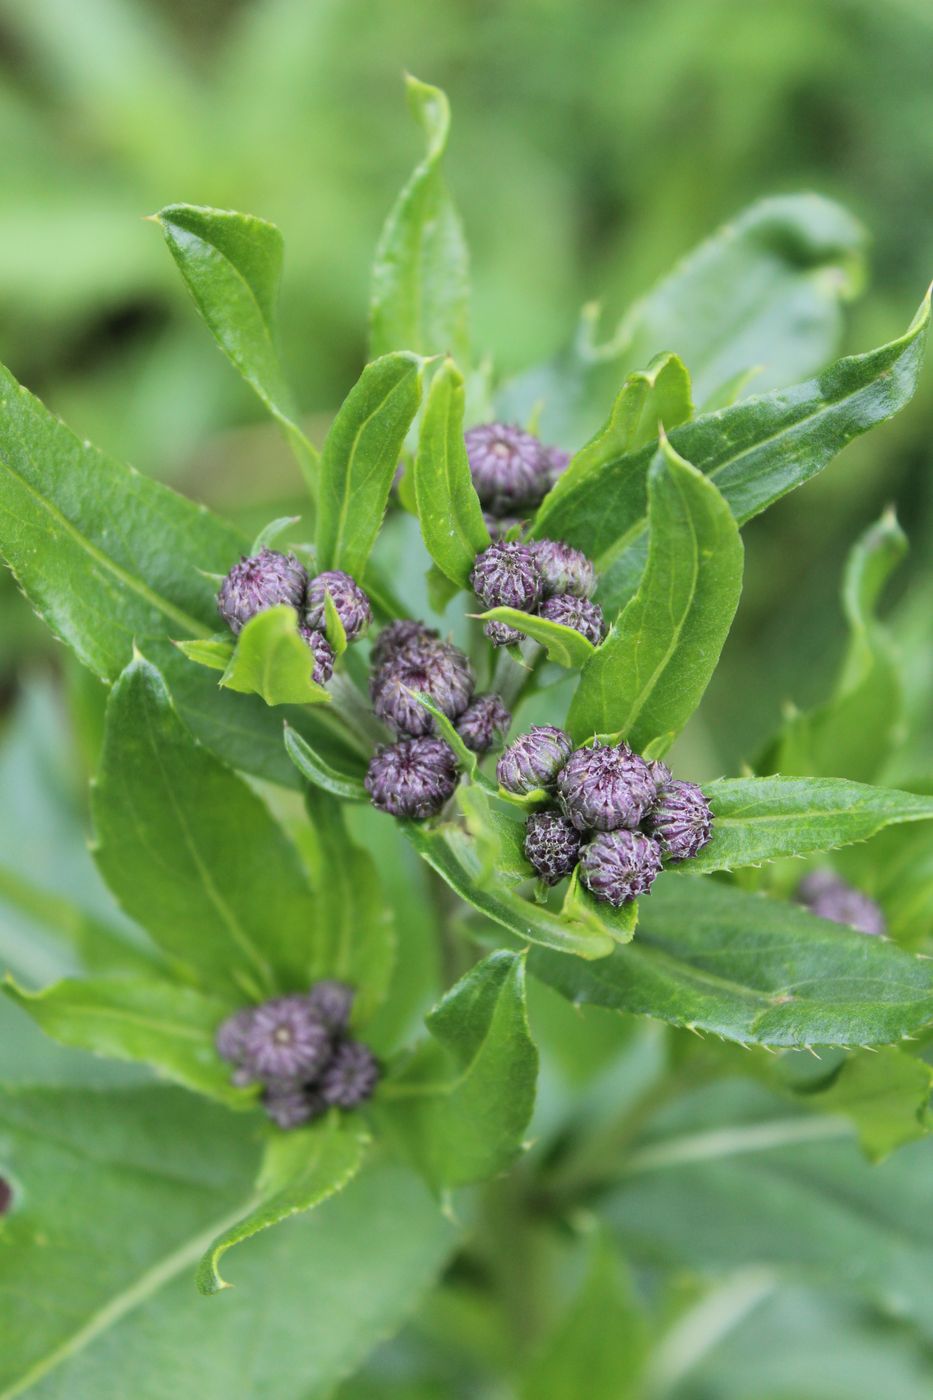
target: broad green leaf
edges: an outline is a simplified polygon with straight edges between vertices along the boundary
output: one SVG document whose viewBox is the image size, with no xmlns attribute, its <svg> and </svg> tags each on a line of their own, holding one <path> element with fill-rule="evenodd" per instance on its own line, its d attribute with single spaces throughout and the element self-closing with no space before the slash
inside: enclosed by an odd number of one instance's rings
<svg viewBox="0 0 933 1400">
<path fill-rule="evenodd" d="M 379 1159 L 369 1164 L 345 1192 L 281 1229 L 264 1231 L 237 1253 L 236 1286 L 211 1301 L 199 1301 L 191 1280 L 196 1264 L 218 1235 L 236 1224 L 253 1195 L 259 1152 L 251 1121 L 176 1090 L 150 1088 L 128 1092 L 6 1092 L 0 1104 L 0 1171 L 14 1186 L 14 1205 L 2 1223 L 5 1343 L 0 1356 L 0 1393 L 48 1400 L 65 1395 L 111 1400 L 157 1393 L 195 1393 L 203 1400 L 226 1400 L 244 1389 L 286 1400 L 326 1395 L 407 1317 L 443 1265 L 457 1235 L 412 1172 Z"/>
<path fill-rule="evenodd" d="M 807 1097 L 808 1106 L 819 1112 L 844 1114 L 853 1121 L 863 1150 L 872 1161 L 880 1161 L 905 1144 L 922 1137 L 929 1131 L 930 1094 L 933 1087 L 933 1067 L 895 1047 L 883 1047 L 872 1051 L 857 1053 L 845 1061 L 826 1089 Z"/>
<path fill-rule="evenodd" d="M 267 705 L 329 703 L 331 698 L 327 690 L 312 680 L 313 657 L 307 644 L 298 632 L 298 617 L 295 608 L 283 604 L 263 610 L 248 621 L 237 638 L 235 648 L 219 683 L 223 687 L 242 693 L 260 695 Z"/>
<path fill-rule="evenodd" d="M 879 349 L 837 361 L 816 378 L 786 390 L 774 391 L 701 417 L 670 432 L 670 441 L 677 453 L 713 480 L 741 525 L 819 472 L 849 441 L 893 416 L 911 399 L 919 379 L 930 315 L 928 295 L 905 334 Z M 610 615 L 633 596 L 646 556 L 647 476 L 655 449 L 650 445 L 637 451 L 625 452 L 546 497 L 533 524 L 534 535 L 559 538 L 586 551 L 602 577 L 597 597 Z"/>
<path fill-rule="evenodd" d="M 422 360 L 418 355 L 400 352 L 384 356 L 367 366 L 341 407 L 327 435 L 322 453 L 317 531 L 318 564 L 322 570 L 341 569 L 361 580 L 380 527 L 405 438 L 421 401 Z"/>
<path fill-rule="evenodd" d="M 6 995 L 27 1012 L 46 1034 L 60 1043 L 118 1059 L 144 1062 L 175 1082 L 236 1108 L 249 1107 L 254 1095 L 230 1084 L 230 1067 L 221 1061 L 214 1047 L 214 1034 L 221 1021 L 234 1009 L 229 1000 L 215 999 L 188 987 L 153 977 L 128 976 L 62 980 L 37 992 L 26 991 L 9 978 L 3 988 Z"/>
<path fill-rule="evenodd" d="M 417 851 L 454 892 L 482 913 L 526 942 L 541 944 L 562 954 L 572 953 L 584 959 L 601 959 L 612 951 L 613 939 L 566 919 L 509 891 L 490 891 L 481 886 L 482 860 L 470 841 L 456 841 L 452 835 L 442 830 L 430 830 L 418 823 L 403 823 L 404 833 Z"/>
<path fill-rule="evenodd" d="M 374 358 L 396 350 L 410 350 L 426 355 L 448 352 L 466 362 L 469 349 L 469 299 L 468 254 L 461 222 L 443 178 L 442 163 L 450 126 L 449 104 L 443 92 L 407 74 L 406 84 L 409 107 L 426 136 L 426 153 L 402 191 L 382 231 L 373 266 L 370 315 L 371 354 Z"/>
<path fill-rule="evenodd" d="M 473 486 L 463 435 L 465 394 L 463 377 L 452 360 L 447 359 L 433 379 L 421 425 L 418 448 L 413 467 L 414 502 L 425 544 L 436 566 L 450 582 L 466 590 L 470 585 L 470 575 L 476 555 L 488 547 L 490 540 L 479 499 Z"/>
<path fill-rule="evenodd" d="M 763 391 L 782 386 L 818 371 L 836 352 L 842 325 L 841 306 L 860 287 L 864 231 L 843 208 L 817 195 L 783 195 L 754 203 L 697 248 L 629 310 L 611 339 L 597 344 L 598 306 L 586 308 L 575 341 L 551 363 L 529 372 L 507 386 L 500 406 L 505 416 L 525 421 L 532 405 L 542 405 L 540 429 L 544 438 L 570 449 L 594 431 L 606 404 L 624 375 L 674 345 L 691 373 L 697 402 L 703 404 L 739 376 L 759 367 L 756 383 Z"/>
<path fill-rule="evenodd" d="M 216 636 L 205 640 L 181 641 L 175 643 L 179 651 L 190 661 L 207 668 L 225 672 L 231 662 L 236 644 L 232 637 Z"/>
<path fill-rule="evenodd" d="M 243 1218 L 224 1232 L 211 1244 L 198 1265 L 196 1281 L 200 1293 L 211 1295 L 230 1287 L 219 1271 L 220 1259 L 230 1248 L 297 1213 L 316 1207 L 346 1187 L 360 1169 L 369 1140 L 366 1130 L 332 1110 L 326 1119 L 305 1129 L 277 1133 L 267 1142 L 254 1197 Z"/>
<path fill-rule="evenodd" d="M 793 714 L 758 767 L 760 771 L 799 775 L 847 777 L 865 782 L 875 779 L 897 742 L 903 718 L 903 697 L 898 665 L 886 628 L 879 621 L 875 612 L 883 587 L 905 554 L 907 541 L 890 510 L 859 539 L 848 556 L 841 599 L 849 629 L 849 645 L 831 700 L 809 712 Z"/>
<path fill-rule="evenodd" d="M 592 659 L 596 650 L 589 640 L 573 628 L 509 607 L 500 606 L 475 615 L 483 621 L 500 621 L 511 627 L 517 628 L 525 635 L 536 641 L 544 648 L 549 659 L 568 669 L 581 669 Z"/>
<path fill-rule="evenodd" d="M 637 594 L 631 599 L 610 635 L 586 664 L 568 714 L 568 730 L 579 741 L 598 733 L 619 732 L 639 754 L 650 749 L 656 757 L 664 753 L 698 705 L 713 674 L 742 593 L 743 549 L 735 519 L 713 483 L 676 454 L 664 436 L 648 477 L 649 546 L 647 564 Z"/>
<path fill-rule="evenodd" d="M 285 748 L 297 771 L 308 783 L 344 800 L 364 803 L 369 800 L 363 781 L 363 769 L 353 772 L 337 770 L 299 734 L 286 723 L 284 734 Z"/>
<path fill-rule="evenodd" d="M 886 1044 L 917 1033 L 933 1017 L 933 964 L 910 956 L 895 945 L 819 919 L 796 906 L 707 880 L 685 880 L 662 874 L 648 898 L 640 900 L 638 933 L 634 941 L 595 963 L 558 956 L 550 950 L 534 948 L 529 953 L 529 971 L 576 1003 L 590 1003 L 716 1034 L 728 1040 L 777 1046 Z"/>
<path fill-rule="evenodd" d="M 365 1024 L 385 998 L 395 959 L 395 936 L 391 913 L 385 900 L 377 869 L 369 853 L 350 841 L 339 800 L 312 785 L 306 790 L 306 802 L 316 838 L 314 880 L 317 933 L 313 949 L 312 978 L 337 977 L 357 988 L 353 1011 L 354 1024 Z"/>
<path fill-rule="evenodd" d="M 244 782 L 200 747 L 180 722 L 160 673 L 141 657 L 133 661 L 112 689 L 99 775 L 91 796 L 99 868 L 124 909 L 148 930 L 157 944 L 174 960 L 195 972 L 206 987 L 244 999 L 305 986 L 315 957 L 316 906 L 295 851 L 262 802 Z"/>
<path fill-rule="evenodd" d="M 738 868 L 793 855 L 802 856 L 865 840 L 889 825 L 933 819 L 933 796 L 871 786 L 840 779 L 778 777 L 723 779 L 704 786 L 714 816 L 712 840 L 694 859 L 678 867 L 679 872 L 692 874 Z"/>
<path fill-rule="evenodd" d="M 283 430 L 313 494 L 318 455 L 296 421 L 295 411 L 275 344 L 275 316 L 283 256 L 282 236 L 276 226 L 250 215 L 184 204 L 166 205 L 153 219 L 160 225 L 170 251 L 199 310 L 218 345 Z"/>
<path fill-rule="evenodd" d="M 538 1058 L 527 1022 L 523 957 L 499 951 L 486 958 L 462 978 L 425 1019 L 435 1044 L 422 1047 L 385 1086 L 381 1095 L 382 1111 L 434 1188 L 448 1188 L 483 1179 L 506 1169 L 518 1157 L 534 1105 Z"/>
</svg>

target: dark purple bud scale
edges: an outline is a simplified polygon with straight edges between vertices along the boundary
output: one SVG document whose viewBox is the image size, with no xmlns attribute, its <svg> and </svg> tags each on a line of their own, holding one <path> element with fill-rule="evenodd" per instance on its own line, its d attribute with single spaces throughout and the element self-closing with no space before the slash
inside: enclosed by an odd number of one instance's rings
<svg viewBox="0 0 933 1400">
<path fill-rule="evenodd" d="M 637 826 L 654 800 L 657 792 L 647 764 L 626 745 L 606 746 L 597 744 L 592 747 L 577 749 L 557 777 L 557 791 L 564 814 L 580 830 L 612 830 L 623 827 L 632 828 Z"/>
<path fill-rule="evenodd" d="M 525 634 L 507 624 L 497 620 L 493 620 L 486 623 L 483 628 L 484 634 L 494 646 L 498 647 L 519 645 L 525 638 Z"/>
<path fill-rule="evenodd" d="M 272 999 L 255 1009 L 244 1037 L 242 1061 L 244 1067 L 260 1079 L 289 1080 L 311 1078 L 328 1060 L 331 1048 L 329 1033 L 312 1009 L 307 996 L 292 995 Z"/>
<path fill-rule="evenodd" d="M 276 605 L 287 604 L 300 612 L 304 604 L 308 582 L 307 572 L 295 557 L 264 548 L 256 556 L 244 557 L 232 568 L 223 581 L 218 594 L 218 612 L 236 636 L 253 616 Z"/>
<path fill-rule="evenodd" d="M 537 438 L 513 425 L 498 423 L 487 423 L 468 429 L 464 438 L 473 483 L 481 502 L 493 515 L 501 516 L 522 508 L 537 506 L 550 485 L 550 464 L 546 449 Z"/>
<path fill-rule="evenodd" d="M 435 724 L 433 716 L 415 697 L 417 692 L 425 694 L 445 716 L 453 720 L 466 709 L 473 692 L 474 680 L 464 657 L 453 649 L 438 649 L 431 654 L 421 656 L 407 663 L 402 660 L 384 666 L 372 680 L 373 706 L 376 715 L 401 736 L 419 737 L 433 732 Z"/>
<path fill-rule="evenodd" d="M 657 842 L 664 856 L 674 864 L 692 858 L 711 840 L 713 816 L 702 790 L 695 784 L 669 779 L 664 785 L 645 822 L 646 828 Z"/>
<path fill-rule="evenodd" d="M 325 1104 L 346 1109 L 353 1108 L 371 1096 L 380 1075 L 379 1063 L 368 1047 L 358 1042 L 346 1040 L 338 1045 L 331 1060 L 320 1079 L 320 1095 Z"/>
<path fill-rule="evenodd" d="M 499 759 L 497 766 L 497 778 L 500 786 L 514 795 L 524 795 L 537 789 L 550 787 L 573 752 L 573 743 L 569 736 L 561 730 L 552 726 L 536 726 L 510 744 Z"/>
<path fill-rule="evenodd" d="M 527 820 L 524 844 L 524 853 L 542 880 L 549 885 L 554 885 L 572 873 L 579 859 L 581 836 L 571 823 L 557 813 L 545 811 L 531 814 Z"/>
<path fill-rule="evenodd" d="M 662 867 L 659 849 L 653 840 L 642 832 L 623 829 L 598 832 L 582 850 L 580 861 L 580 878 L 596 899 L 618 907 L 648 893 Z"/>
<path fill-rule="evenodd" d="M 542 539 L 529 543 L 543 577 L 545 597 L 568 594 L 583 598 L 589 598 L 595 590 L 597 579 L 594 565 L 582 552 L 560 541 Z"/>
<path fill-rule="evenodd" d="M 455 755 L 446 744 L 435 738 L 424 737 L 404 740 L 378 749 L 370 762 L 364 784 L 375 807 L 396 817 L 422 820 L 439 812 L 453 793 L 458 777 Z"/>
<path fill-rule="evenodd" d="M 307 625 L 317 631 L 326 631 L 325 596 L 329 594 L 344 629 L 348 643 L 352 642 L 362 635 L 371 623 L 372 613 L 370 602 L 366 594 L 350 575 L 340 570 L 327 570 L 312 578 L 308 584 L 304 619 Z"/>
<path fill-rule="evenodd" d="M 497 541 L 476 557 L 470 583 L 486 608 L 508 607 L 531 612 L 542 598 L 543 579 L 531 548 L 517 542 Z"/>
<path fill-rule="evenodd" d="M 814 870 L 800 882 L 794 897 L 819 917 L 848 926 L 866 935 L 881 936 L 886 934 L 887 926 L 883 912 L 876 902 L 863 892 L 853 887 L 830 869 Z"/>
<path fill-rule="evenodd" d="M 567 593 L 552 596 L 546 599 L 537 610 L 539 616 L 577 631 L 595 646 L 599 645 L 605 637 L 607 629 L 602 611 L 599 605 L 587 598 Z"/>
<path fill-rule="evenodd" d="M 411 620 L 396 620 L 385 627 L 379 634 L 373 646 L 370 659 L 372 668 L 377 671 L 412 649 L 418 649 L 438 642 L 438 634 L 417 621 Z"/>
<path fill-rule="evenodd" d="M 305 623 L 301 623 L 298 628 L 299 633 L 309 648 L 312 656 L 312 679 L 317 684 L 324 685 L 332 678 L 336 659 L 334 651 L 323 632 L 312 628 Z"/>
<path fill-rule="evenodd" d="M 319 1093 L 302 1085 L 271 1088 L 264 1092 L 262 1102 L 268 1117 L 279 1127 L 286 1130 L 302 1126 L 323 1114 L 327 1107 Z"/>
<path fill-rule="evenodd" d="M 511 723 L 511 716 L 498 694 L 488 694 L 475 698 L 456 721 L 456 730 L 468 748 L 480 755 L 500 745 L 505 736 Z"/>
</svg>

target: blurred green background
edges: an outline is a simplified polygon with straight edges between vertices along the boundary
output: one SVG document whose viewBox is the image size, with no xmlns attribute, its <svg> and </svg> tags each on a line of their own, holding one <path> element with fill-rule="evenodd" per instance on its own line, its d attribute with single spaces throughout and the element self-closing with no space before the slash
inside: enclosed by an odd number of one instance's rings
<svg viewBox="0 0 933 1400">
<path fill-rule="evenodd" d="M 868 290 L 850 309 L 844 349 L 866 349 L 903 330 L 933 269 L 933 9 L 927 0 L 783 0 L 766 6 L 741 0 L 576 0 L 430 0 L 0 0 L 0 121 L 4 133 L 0 206 L 0 358 L 81 434 L 228 513 L 263 519 L 298 497 L 296 476 L 256 403 L 215 350 L 146 214 L 177 199 L 245 210 L 277 222 L 287 239 L 281 327 L 286 360 L 316 438 L 364 359 L 369 261 L 383 219 L 419 150 L 399 81 L 405 68 L 448 89 L 455 119 L 447 169 L 472 245 L 476 341 L 505 373 L 546 357 L 566 340 L 583 301 L 600 298 L 609 329 L 630 301 L 720 223 L 763 193 L 812 188 L 843 201 L 873 235 Z M 784 697 L 807 703 L 821 696 L 844 639 L 835 596 L 846 546 L 892 500 L 911 534 L 912 560 L 891 592 L 895 603 L 913 578 L 913 644 L 928 639 L 929 589 L 920 568 L 933 533 L 929 493 L 931 376 L 920 396 L 899 420 L 852 447 L 821 478 L 750 526 L 747 596 L 706 708 L 695 761 L 704 772 L 732 768 L 772 730 Z M 25 657 L 48 648 L 6 576 L 0 586 L 0 679 L 8 697 Z"/>
</svg>

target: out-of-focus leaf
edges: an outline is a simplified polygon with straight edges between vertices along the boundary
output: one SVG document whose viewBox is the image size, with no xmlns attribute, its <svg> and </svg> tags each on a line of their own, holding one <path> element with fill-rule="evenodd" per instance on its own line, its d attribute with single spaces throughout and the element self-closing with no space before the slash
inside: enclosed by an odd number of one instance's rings
<svg viewBox="0 0 933 1400">
<path fill-rule="evenodd" d="M 891 943 L 824 921 L 793 905 L 706 880 L 684 881 L 672 875 L 659 877 L 649 897 L 639 901 L 639 927 L 635 940 L 598 962 L 562 957 L 545 948 L 531 949 L 528 970 L 574 1002 L 589 1003 L 718 1034 L 728 1040 L 777 1046 L 886 1044 L 917 1033 L 933 1016 L 933 963 L 918 960 Z"/>
<path fill-rule="evenodd" d="M 465 589 L 469 587 L 470 575 L 476 555 L 489 546 L 490 540 L 479 499 L 473 486 L 463 435 L 465 391 L 463 377 L 454 362 L 448 358 L 433 379 L 421 425 L 418 448 L 413 467 L 414 502 L 425 544 L 436 566 L 451 583 Z"/>
<path fill-rule="evenodd" d="M 99 868 L 124 909 L 139 921 L 172 959 L 195 972 L 205 986 L 240 998 L 269 996 L 274 991 L 304 987 L 315 957 L 316 907 L 296 853 L 260 799 L 239 778 L 200 747 L 179 721 L 160 673 L 140 656 L 130 664 L 111 692 L 100 772 L 91 797 Z"/>
<path fill-rule="evenodd" d="M 621 733 L 637 753 L 663 754 L 697 707 L 715 669 L 742 593 L 743 549 L 736 521 L 713 483 L 676 454 L 664 436 L 648 478 L 649 547 L 646 569 L 638 589 L 611 633 L 586 664 L 568 714 L 568 731 L 579 741 L 598 733 Z"/>
<path fill-rule="evenodd" d="M 326 1119 L 305 1129 L 276 1133 L 267 1143 L 255 1191 L 255 1202 L 243 1217 L 214 1240 L 201 1259 L 196 1274 L 197 1287 L 201 1293 L 211 1295 L 230 1287 L 219 1271 L 220 1258 L 232 1247 L 297 1213 L 310 1210 L 345 1188 L 360 1169 L 369 1139 L 366 1130 L 332 1110 Z"/>
<path fill-rule="evenodd" d="M 237 638 L 235 648 L 219 683 L 223 687 L 243 693 L 260 695 L 267 705 L 328 703 L 331 698 L 327 690 L 312 680 L 314 660 L 309 647 L 298 631 L 298 617 L 295 608 L 281 604 L 258 613 L 247 622 Z"/>
<path fill-rule="evenodd" d="M 807 1106 L 824 1113 L 843 1113 L 853 1121 L 863 1150 L 872 1161 L 880 1161 L 901 1146 L 924 1136 L 929 1130 L 930 1095 L 933 1088 L 933 1067 L 895 1047 L 882 1047 L 871 1051 L 857 1052 L 845 1060 L 826 1088 L 806 1097 Z"/>
<path fill-rule="evenodd" d="M 591 641 L 573 628 L 511 607 L 499 606 L 477 615 L 482 621 L 498 621 L 517 629 L 540 644 L 545 650 L 549 659 L 568 669 L 581 669 L 594 657 L 595 649 Z"/>
<path fill-rule="evenodd" d="M 365 802 L 369 800 L 362 778 L 364 770 L 361 766 L 356 772 L 338 770 L 320 754 L 298 733 L 286 723 L 285 730 L 285 748 L 297 771 L 307 782 L 334 796 L 348 801 Z"/>
<path fill-rule="evenodd" d="M 461 222 L 443 178 L 442 163 L 450 127 L 449 105 L 444 92 L 409 75 L 405 76 L 409 106 L 426 137 L 426 153 L 402 191 L 383 229 L 373 264 L 370 315 L 370 341 L 372 358 L 400 349 L 427 355 L 449 352 L 466 363 L 469 350 L 469 291 L 468 254 Z"/>
<path fill-rule="evenodd" d="M 361 580 L 373 545 L 379 532 L 403 444 L 421 400 L 422 358 L 406 351 L 387 355 L 368 365 L 340 409 L 328 433 L 322 452 L 317 533 L 318 566 L 323 570 L 340 569 Z"/>
<path fill-rule="evenodd" d="M 866 845 L 841 851 L 834 858 L 834 865 L 843 876 L 878 902 L 882 907 L 890 935 L 905 947 L 921 950 L 926 939 L 933 935 L 933 826 L 919 824 L 908 828 L 891 828 L 881 832 Z M 913 790 L 933 796 L 933 779 L 911 785 Z"/>
</svg>

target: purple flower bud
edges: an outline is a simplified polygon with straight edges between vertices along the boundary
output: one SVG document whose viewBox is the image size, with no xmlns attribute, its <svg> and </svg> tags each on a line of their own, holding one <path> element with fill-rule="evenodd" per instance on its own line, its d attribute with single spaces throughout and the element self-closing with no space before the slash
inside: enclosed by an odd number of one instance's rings
<svg viewBox="0 0 933 1400">
<path fill-rule="evenodd" d="M 489 423 L 472 427 L 464 436 L 473 483 L 482 504 L 496 516 L 501 516 L 515 509 L 537 505 L 549 487 L 547 451 L 537 438 L 515 426 L 501 423 Z"/>
<path fill-rule="evenodd" d="M 415 620 L 396 620 L 389 624 L 380 632 L 371 652 L 371 665 L 374 670 L 378 670 L 410 651 L 438 641 L 437 633 Z"/>
<path fill-rule="evenodd" d="M 497 763 L 497 778 L 500 786 L 511 794 L 524 795 L 537 789 L 550 787 L 573 752 L 573 743 L 569 736 L 561 730 L 552 726 L 535 726 L 525 734 L 521 735 L 506 748 Z"/>
<path fill-rule="evenodd" d="M 292 1080 L 309 1079 L 323 1066 L 330 1054 L 330 1039 L 327 1029 L 313 1011 L 307 996 L 291 995 L 271 999 L 255 1009 L 251 1023 L 245 1034 L 243 1059 L 244 1067 L 263 1080 Z"/>
<path fill-rule="evenodd" d="M 623 829 L 598 832 L 582 850 L 580 865 L 581 879 L 596 899 L 617 907 L 647 893 L 662 868 L 660 853 L 654 841 L 641 832 Z"/>
<path fill-rule="evenodd" d="M 300 623 L 298 629 L 299 633 L 310 649 L 313 661 L 312 678 L 316 684 L 325 685 L 333 676 L 335 661 L 335 653 L 323 632 L 312 628 L 305 623 Z"/>
<path fill-rule="evenodd" d="M 648 769 L 659 796 L 663 793 L 666 788 L 674 781 L 670 768 L 660 760 L 655 760 L 648 763 Z"/>
<path fill-rule="evenodd" d="M 555 812 L 542 811 L 528 816 L 523 852 L 543 881 L 549 885 L 553 885 L 572 873 L 579 859 L 581 836 L 571 823 Z"/>
<path fill-rule="evenodd" d="M 313 1012 L 331 1033 L 346 1029 L 355 995 L 353 988 L 341 981 L 330 979 L 317 981 L 312 987 L 307 998 L 308 1003 Z"/>
<path fill-rule="evenodd" d="M 564 814 L 578 829 L 614 830 L 621 827 L 635 828 L 655 798 L 656 790 L 646 763 L 625 744 L 605 746 L 598 745 L 578 749 L 564 766 L 557 779 L 557 791 Z"/>
<path fill-rule="evenodd" d="M 405 740 L 378 749 L 370 762 L 365 780 L 365 786 L 375 807 L 397 817 L 421 820 L 438 813 L 455 790 L 458 775 L 455 756 L 447 745 L 438 739 L 425 737 Z"/>
<path fill-rule="evenodd" d="M 321 1097 L 326 1104 L 346 1109 L 352 1108 L 370 1097 L 380 1076 L 379 1064 L 367 1046 L 346 1039 L 337 1048 L 330 1062 L 321 1077 L 319 1086 Z"/>
<path fill-rule="evenodd" d="M 215 1035 L 215 1046 L 221 1057 L 231 1063 L 238 1064 L 242 1061 L 245 1051 L 245 1038 L 252 1024 L 256 1008 L 248 1007 L 233 1013 L 222 1022 Z"/>
<path fill-rule="evenodd" d="M 693 783 L 670 780 L 662 789 L 646 820 L 646 828 L 658 843 L 663 854 L 673 863 L 693 858 L 711 839 L 712 813 L 701 789 Z"/>
<path fill-rule="evenodd" d="M 511 716 L 500 697 L 496 693 L 476 697 L 455 722 L 457 731 L 467 747 L 477 753 L 482 754 L 499 745 L 507 732 L 511 722 Z"/>
<path fill-rule="evenodd" d="M 256 556 L 242 558 L 227 574 L 218 592 L 218 612 L 236 636 L 247 622 L 260 612 L 279 604 L 288 604 L 300 612 L 304 603 L 308 579 L 307 571 L 293 555 L 285 555 L 265 548 Z"/>
<path fill-rule="evenodd" d="M 312 578 L 308 584 L 305 621 L 308 626 L 319 631 L 325 631 L 325 596 L 329 593 L 346 635 L 348 643 L 354 641 L 368 628 L 372 619 L 372 611 L 368 597 L 351 576 L 340 570 L 328 570 Z"/>
<path fill-rule="evenodd" d="M 810 873 L 799 883 L 795 898 L 818 916 L 831 921 L 847 925 L 867 935 L 881 936 L 888 932 L 883 910 L 870 897 L 850 885 L 831 870 L 821 869 Z"/>
<path fill-rule="evenodd" d="M 501 540 L 514 529 L 521 527 L 525 524 L 524 520 L 516 516 L 509 516 L 497 517 L 488 512 L 483 512 L 483 519 L 492 540 Z"/>
<path fill-rule="evenodd" d="M 476 558 L 471 576 L 471 583 L 477 595 L 487 608 L 503 606 L 531 612 L 542 597 L 543 579 L 532 551 L 528 546 L 515 542 L 500 541 L 492 544 Z"/>
<path fill-rule="evenodd" d="M 582 552 L 560 541 L 543 539 L 529 543 L 543 577 L 545 597 L 569 594 L 588 599 L 595 590 L 597 579 L 594 565 Z"/>
<path fill-rule="evenodd" d="M 263 1105 L 269 1118 L 281 1128 L 286 1130 L 301 1126 L 326 1112 L 326 1106 L 318 1093 L 303 1086 L 277 1086 L 267 1090 L 263 1096 Z"/>
<path fill-rule="evenodd" d="M 486 623 L 483 630 L 485 635 L 494 646 L 499 647 L 517 645 L 525 638 L 525 634 L 505 623 L 494 620 Z"/>
<path fill-rule="evenodd" d="M 599 645 L 605 636 L 607 630 L 601 607 L 589 599 L 568 594 L 558 594 L 547 599 L 538 609 L 538 616 L 571 628 L 581 634 L 595 646 Z"/>
<path fill-rule="evenodd" d="M 435 719 L 420 703 L 412 692 L 425 693 L 447 717 L 453 719 L 463 712 L 468 704 L 474 688 L 474 679 L 461 653 L 451 654 L 455 649 L 437 649 L 433 653 L 423 655 L 407 664 L 400 661 L 384 667 L 373 680 L 373 706 L 375 714 L 399 734 L 417 737 L 433 732 Z"/>
</svg>

